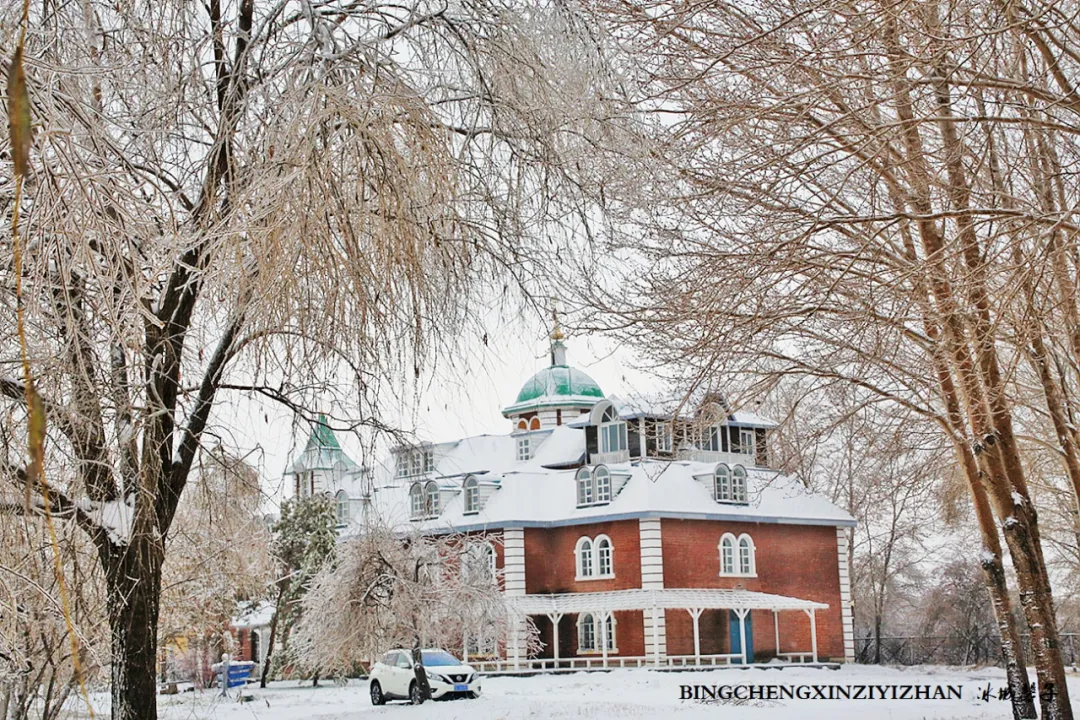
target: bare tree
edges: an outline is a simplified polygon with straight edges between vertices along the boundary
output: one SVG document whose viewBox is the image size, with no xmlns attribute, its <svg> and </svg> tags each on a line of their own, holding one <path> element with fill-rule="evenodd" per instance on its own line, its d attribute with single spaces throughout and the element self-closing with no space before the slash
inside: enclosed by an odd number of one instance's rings
<svg viewBox="0 0 1080 720">
<path fill-rule="evenodd" d="M 457 647 L 470 632 L 481 630 L 491 634 L 490 640 L 498 645 L 508 643 L 512 632 L 521 631 L 520 639 L 529 649 L 537 649 L 539 641 L 535 626 L 528 621 L 519 629 L 520 620 L 508 605 L 492 563 L 474 550 L 485 540 L 457 534 L 430 536 L 412 532 L 402 535 L 373 523 L 358 537 L 341 545 L 335 561 L 322 568 L 302 602 L 305 611 L 292 636 L 297 657 L 310 667 L 341 671 L 372 662 L 382 653 L 394 647 L 411 648 L 420 700 L 430 699 L 430 689 L 423 666 L 421 648 L 427 646 Z"/>
<path fill-rule="evenodd" d="M 688 383 L 724 387 L 750 376 L 763 390 L 792 373 L 859 388 L 865 402 L 905 410 L 938 424 L 952 445 L 981 529 L 985 578 L 996 612 L 1018 717 L 1031 717 L 1035 708 L 1022 704 L 1027 685 L 1001 562 L 1000 536 L 1008 546 L 1032 643 L 1043 717 L 1071 719 L 1047 566 L 1020 439 L 1018 403 L 1030 403 L 1037 387 L 1054 422 L 1054 442 L 1069 478 L 1074 476 L 1076 371 L 1074 347 L 1076 254 L 1075 179 L 1059 170 L 1077 161 L 1075 89 L 1069 80 L 1077 60 L 1067 49 L 1077 38 L 1072 4 L 943 2 L 716 5 L 604 2 L 597 12 L 642 88 L 635 109 L 642 115 L 651 157 L 665 160 L 643 190 L 608 202 L 621 221 L 609 223 L 607 254 L 639 253 L 638 277 L 619 276 L 619 295 L 595 294 L 609 314 L 602 324 L 637 342 L 658 362 L 685 364 Z"/>
<path fill-rule="evenodd" d="M 17 279 L 5 260 L 0 310 L 3 332 L 0 389 L 14 413 L 25 407 L 27 389 L 17 375 L 15 284 L 22 284 L 28 359 L 48 423 L 47 462 L 55 472 L 47 498 L 54 515 L 75 523 L 92 541 L 103 571 L 112 641 L 112 717 L 119 720 L 156 717 L 155 668 L 165 542 L 205 435 L 234 421 L 214 410 L 224 395 L 261 395 L 308 414 L 314 396 L 346 409 L 350 428 L 381 429 L 378 396 L 387 379 L 415 378 L 465 328 L 476 283 L 497 275 L 524 284 L 530 245 L 541 228 L 581 206 L 575 200 L 588 177 L 581 156 L 602 142 L 608 100 L 591 42 L 557 4 L 458 2 L 356 3 L 340 0 L 166 2 L 82 2 L 31 7 L 26 38 L 26 86 L 36 135 L 32 152 L 14 148 L 27 173 L 20 232 L 26 248 Z M 42 495 L 20 452 L 5 452 L 1 475 L 18 498 Z M 40 512 L 44 503 L 11 502 L 9 512 Z M 12 430 L 7 447 L 22 447 L 26 422 Z M 1 190 L 9 213 L 15 183 L 7 176 Z M 7 6 L 2 27 L 15 29 L 17 9 Z"/>
</svg>

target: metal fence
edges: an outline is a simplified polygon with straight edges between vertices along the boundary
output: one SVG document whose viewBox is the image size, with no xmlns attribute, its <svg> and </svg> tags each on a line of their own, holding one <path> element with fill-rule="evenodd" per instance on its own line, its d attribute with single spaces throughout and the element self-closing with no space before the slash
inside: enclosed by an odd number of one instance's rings
<svg viewBox="0 0 1080 720">
<path fill-rule="evenodd" d="M 897 636 L 880 638 L 880 661 L 878 657 L 878 640 L 872 637 L 856 637 L 856 661 L 865 664 L 912 665 L 929 664 L 952 665 L 1001 665 L 1000 641 L 997 635 L 981 635 L 977 636 Z M 1063 657 L 1065 664 L 1075 666 L 1080 662 L 1080 635 L 1073 633 L 1061 633 L 1060 638 Z M 1021 640 L 1025 648 L 1026 658 L 1030 659 L 1030 637 L 1025 635 Z"/>
</svg>

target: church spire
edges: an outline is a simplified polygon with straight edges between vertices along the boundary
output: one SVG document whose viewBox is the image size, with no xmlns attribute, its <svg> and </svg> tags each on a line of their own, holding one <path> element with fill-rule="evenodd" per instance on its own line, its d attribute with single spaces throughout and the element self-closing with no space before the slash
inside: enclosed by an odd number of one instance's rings
<svg viewBox="0 0 1080 720">
<path fill-rule="evenodd" d="M 563 341 L 565 337 L 559 323 L 557 308 L 553 306 L 552 313 L 554 326 L 551 335 L 551 366 L 564 366 L 567 364 L 566 357 L 566 347 Z"/>
</svg>

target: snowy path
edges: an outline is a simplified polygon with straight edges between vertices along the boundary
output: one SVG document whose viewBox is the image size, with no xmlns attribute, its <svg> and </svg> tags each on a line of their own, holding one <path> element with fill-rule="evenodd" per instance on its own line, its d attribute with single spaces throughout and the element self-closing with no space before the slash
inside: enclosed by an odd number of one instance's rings
<svg viewBox="0 0 1080 720">
<path fill-rule="evenodd" d="M 648 718 L 684 720 L 721 717 L 766 720 L 794 718 L 816 720 L 911 720 L 1010 719 L 1010 703 L 993 699 L 987 703 L 977 697 L 989 684 L 996 690 L 1004 685 L 1003 673 L 994 669 L 973 670 L 931 667 L 897 669 L 851 665 L 834 671 L 806 668 L 729 670 L 673 673 L 632 670 L 525 678 L 490 678 L 485 681 L 485 696 L 478 700 L 429 703 L 416 707 L 396 703 L 376 709 L 369 702 L 366 683 L 354 679 L 347 687 L 297 687 L 295 683 L 278 683 L 265 690 L 252 689 L 253 703 L 220 702 L 208 694 L 186 694 L 159 698 L 160 717 L 167 720 L 335 720 L 355 717 L 448 720 L 494 720 L 526 718 L 580 719 L 585 718 Z M 679 699 L 682 684 L 723 685 L 962 685 L 963 700 L 773 700 L 710 704 Z M 1069 676 L 1074 706 L 1080 705 L 1080 675 Z"/>
</svg>

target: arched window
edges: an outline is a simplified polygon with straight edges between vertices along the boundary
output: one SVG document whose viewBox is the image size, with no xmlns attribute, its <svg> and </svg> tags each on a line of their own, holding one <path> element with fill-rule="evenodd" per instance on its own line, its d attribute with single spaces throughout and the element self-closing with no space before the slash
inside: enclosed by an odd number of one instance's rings
<svg viewBox="0 0 1080 720">
<path fill-rule="evenodd" d="M 597 575 L 601 577 L 609 576 L 613 576 L 613 546 L 611 541 L 606 535 L 600 535 L 594 540 L 594 545 L 596 556 L 596 561 Z"/>
<path fill-rule="evenodd" d="M 410 500 L 411 518 L 416 519 L 423 517 L 425 513 L 424 490 L 420 483 L 414 483 L 410 490 Z"/>
<path fill-rule="evenodd" d="M 587 537 L 583 537 L 578 540 L 575 550 L 577 578 L 590 578 L 594 576 L 595 572 L 594 568 L 593 545 L 592 540 Z"/>
<path fill-rule="evenodd" d="M 593 475 L 595 482 L 595 499 L 598 503 L 611 501 L 611 475 L 609 470 L 605 466 L 601 465 L 594 469 Z"/>
<path fill-rule="evenodd" d="M 740 465 L 736 465 L 733 470 L 732 477 L 732 488 L 731 499 L 736 502 L 744 503 L 747 502 L 747 473 L 744 467 Z"/>
<path fill-rule="evenodd" d="M 609 613 L 605 622 L 606 628 L 605 642 L 608 651 L 614 651 L 616 648 L 615 638 L 616 624 L 613 614 Z"/>
<path fill-rule="evenodd" d="M 737 542 L 734 535 L 728 533 L 723 535 L 719 546 L 720 552 L 720 575 L 736 575 L 736 546 Z"/>
<path fill-rule="evenodd" d="M 628 449 L 627 436 L 627 424 L 619 420 L 618 414 L 613 406 L 608 406 L 603 412 L 598 430 L 599 448 L 599 453 L 611 453 L 624 451 Z"/>
<path fill-rule="evenodd" d="M 579 616 L 578 627 L 578 652 L 593 652 L 597 650 L 596 637 L 596 629 L 593 615 L 586 613 Z"/>
<path fill-rule="evenodd" d="M 578 625 L 578 653 L 589 653 L 601 651 L 601 625 L 592 613 L 585 613 L 579 616 Z M 604 631 L 603 643 L 609 652 L 616 650 L 615 636 L 616 630 L 616 622 L 613 615 L 609 613 L 603 625 Z"/>
<path fill-rule="evenodd" d="M 496 575 L 496 555 L 495 548 L 489 543 L 484 543 L 481 547 L 482 555 L 484 559 L 485 565 L 493 579 Z"/>
<path fill-rule="evenodd" d="M 523 431 L 528 429 L 528 423 L 526 419 L 522 418 L 517 422 L 517 430 Z"/>
<path fill-rule="evenodd" d="M 426 515 L 431 516 L 438 515 L 440 511 L 439 503 L 440 497 L 440 490 L 438 484 L 433 481 L 429 481 L 426 486 L 426 502 L 425 511 Z"/>
<path fill-rule="evenodd" d="M 725 464 L 721 463 L 716 467 L 714 481 L 714 490 L 715 500 L 719 502 L 728 501 L 731 499 L 731 469 Z"/>
<path fill-rule="evenodd" d="M 739 562 L 739 574 L 749 576 L 756 575 L 755 550 L 752 538 L 747 534 L 742 534 L 738 540 Z"/>
<path fill-rule="evenodd" d="M 349 497 L 345 490 L 340 490 L 336 496 L 336 520 L 338 526 L 348 525 L 350 512 Z"/>
<path fill-rule="evenodd" d="M 479 491 L 478 482 L 475 477 L 467 477 L 463 485 L 464 499 L 464 513 L 475 513 L 479 511 Z"/>
<path fill-rule="evenodd" d="M 529 430 L 541 430 L 541 422 L 539 417 L 533 417 L 529 424 Z"/>
<path fill-rule="evenodd" d="M 591 505 L 594 501 L 593 480 L 592 475 L 587 467 L 583 467 L 578 470 L 576 477 L 577 497 L 577 506 Z"/>
</svg>

